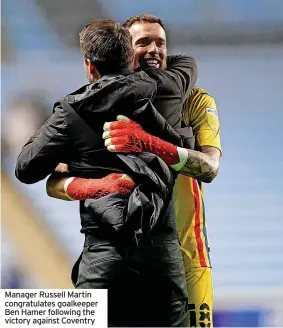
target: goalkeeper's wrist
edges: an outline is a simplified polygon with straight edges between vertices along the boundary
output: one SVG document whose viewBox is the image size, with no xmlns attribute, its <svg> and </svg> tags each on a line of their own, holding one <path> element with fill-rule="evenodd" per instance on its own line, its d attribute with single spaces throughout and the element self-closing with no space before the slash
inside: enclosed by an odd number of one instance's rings
<svg viewBox="0 0 283 328">
<path fill-rule="evenodd" d="M 149 150 L 146 150 L 153 153 L 162 159 L 168 166 L 173 165 L 179 163 L 179 155 L 177 150 L 177 146 L 174 145 L 157 137 L 153 136 L 150 136 L 149 143 Z"/>
<path fill-rule="evenodd" d="M 179 163 L 172 165 L 169 166 L 176 171 L 180 171 L 184 166 L 186 163 L 188 159 L 188 153 L 187 149 L 183 148 L 177 147 L 177 150 L 179 158 Z"/>
<path fill-rule="evenodd" d="M 69 186 L 75 178 L 76 177 L 69 177 L 69 179 L 68 177 L 64 183 L 64 191 L 66 195 L 70 200 L 74 200 L 73 198 L 69 196 L 67 191 Z"/>
</svg>

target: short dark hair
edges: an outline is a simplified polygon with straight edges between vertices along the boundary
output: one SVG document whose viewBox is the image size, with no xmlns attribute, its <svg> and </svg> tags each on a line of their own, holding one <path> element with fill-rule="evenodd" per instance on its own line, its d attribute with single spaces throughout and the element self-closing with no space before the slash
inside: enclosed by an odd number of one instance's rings
<svg viewBox="0 0 283 328">
<path fill-rule="evenodd" d="M 135 23 L 143 22 L 152 23 L 157 23 L 165 30 L 164 24 L 163 23 L 161 19 L 153 15 L 149 14 L 138 14 L 140 15 L 133 16 L 126 20 L 123 25 L 124 27 L 129 28 Z"/>
<path fill-rule="evenodd" d="M 120 23 L 112 20 L 96 20 L 86 25 L 79 34 L 80 44 L 81 51 L 84 57 L 90 60 L 94 64 L 101 75 L 110 74 L 115 73 L 124 68 L 128 68 L 133 58 L 132 38 L 128 30 Z"/>
</svg>

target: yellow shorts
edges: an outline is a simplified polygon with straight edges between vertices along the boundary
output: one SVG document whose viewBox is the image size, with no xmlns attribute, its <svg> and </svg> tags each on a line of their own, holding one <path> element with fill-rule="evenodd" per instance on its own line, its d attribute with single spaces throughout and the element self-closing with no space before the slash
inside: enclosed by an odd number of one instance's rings
<svg viewBox="0 0 283 328">
<path fill-rule="evenodd" d="M 213 327 L 212 315 L 213 307 L 213 290 L 212 273 L 212 269 L 207 267 L 199 267 L 197 268 L 185 268 L 186 272 L 186 281 L 187 285 L 189 309 L 188 316 L 188 327 Z"/>
</svg>

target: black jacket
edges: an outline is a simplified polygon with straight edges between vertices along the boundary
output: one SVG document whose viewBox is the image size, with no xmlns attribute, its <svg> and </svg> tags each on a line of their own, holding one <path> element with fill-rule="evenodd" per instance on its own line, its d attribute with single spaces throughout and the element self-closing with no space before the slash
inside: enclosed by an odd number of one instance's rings
<svg viewBox="0 0 283 328">
<path fill-rule="evenodd" d="M 52 173 L 59 162 L 68 163 L 72 175 L 83 177 L 102 177 L 111 172 L 124 172 L 133 177 L 137 185 L 129 198 L 119 194 L 109 195 L 98 200 L 89 200 L 81 203 L 82 232 L 91 233 L 96 229 L 101 227 L 133 232 L 138 234 L 150 231 L 165 209 L 164 204 L 169 202 L 174 184 L 174 174 L 161 159 L 151 153 L 133 154 L 114 154 L 107 151 L 102 140 L 102 127 L 105 122 L 115 120 L 118 114 L 124 114 L 142 125 L 146 131 L 179 146 L 183 145 L 183 138 L 172 129 L 181 132 L 181 110 L 183 102 L 194 85 L 197 77 L 197 68 L 193 58 L 184 56 L 169 57 L 168 70 L 153 69 L 137 72 L 124 71 L 117 75 L 105 76 L 95 83 L 84 86 L 55 104 L 52 116 L 27 143 L 18 157 L 16 168 L 16 176 L 22 183 L 35 183 Z M 157 106 L 156 110 L 151 101 Z"/>
</svg>

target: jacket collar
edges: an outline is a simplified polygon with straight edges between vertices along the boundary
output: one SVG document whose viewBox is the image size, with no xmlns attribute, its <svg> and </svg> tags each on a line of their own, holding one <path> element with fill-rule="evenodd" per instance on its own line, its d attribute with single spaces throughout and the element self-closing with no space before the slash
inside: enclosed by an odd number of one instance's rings
<svg viewBox="0 0 283 328">
<path fill-rule="evenodd" d="M 103 75 L 100 79 L 105 79 L 103 78 L 111 77 L 119 75 L 125 75 L 123 76 L 129 75 L 133 73 L 134 73 L 131 69 L 127 68 L 122 68 L 124 69 L 121 69 L 115 72 L 115 73 Z"/>
</svg>

